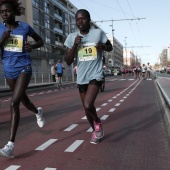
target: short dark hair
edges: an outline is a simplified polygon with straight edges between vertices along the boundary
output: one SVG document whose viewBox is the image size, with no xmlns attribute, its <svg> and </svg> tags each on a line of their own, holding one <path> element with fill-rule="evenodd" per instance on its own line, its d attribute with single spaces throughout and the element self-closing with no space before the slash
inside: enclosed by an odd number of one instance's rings
<svg viewBox="0 0 170 170">
<path fill-rule="evenodd" d="M 0 6 L 4 4 L 6 4 L 6 3 L 11 5 L 15 12 L 16 17 L 17 16 L 20 16 L 22 12 L 21 2 L 20 4 L 19 0 L 0 0 Z"/>
<path fill-rule="evenodd" d="M 77 17 L 77 14 L 80 13 L 85 13 L 89 19 L 90 20 L 91 20 L 90 13 L 85 9 L 79 9 L 76 13 L 75 17 Z"/>
</svg>

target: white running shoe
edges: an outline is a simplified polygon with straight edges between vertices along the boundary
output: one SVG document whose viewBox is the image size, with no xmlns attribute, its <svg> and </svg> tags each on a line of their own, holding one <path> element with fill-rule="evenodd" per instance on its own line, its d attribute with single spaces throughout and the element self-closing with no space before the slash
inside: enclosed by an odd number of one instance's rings
<svg viewBox="0 0 170 170">
<path fill-rule="evenodd" d="M 43 117 L 43 111 L 41 107 L 36 108 L 38 109 L 38 113 L 36 114 L 37 122 L 38 126 L 41 128 L 43 127 L 45 123 L 45 119 Z"/>
<path fill-rule="evenodd" d="M 5 148 L 0 149 L 0 155 L 8 158 L 14 158 L 14 148 L 10 146 L 8 144 L 3 147 Z"/>
</svg>

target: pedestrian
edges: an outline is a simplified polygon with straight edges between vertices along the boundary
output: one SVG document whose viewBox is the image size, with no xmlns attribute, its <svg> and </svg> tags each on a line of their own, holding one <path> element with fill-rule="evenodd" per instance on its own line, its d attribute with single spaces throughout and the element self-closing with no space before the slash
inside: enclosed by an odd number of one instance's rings
<svg viewBox="0 0 170 170">
<path fill-rule="evenodd" d="M 101 122 L 100 118 L 98 117 L 94 103 L 97 96 L 102 83 L 103 77 L 103 66 L 102 55 L 104 51 L 112 51 L 112 46 L 105 33 L 100 29 L 90 29 L 90 14 L 86 9 L 81 9 L 76 12 L 75 18 L 78 31 L 73 33 L 69 34 L 64 44 L 67 48 L 66 53 L 66 61 L 68 65 L 72 64 L 76 55 L 78 59 L 78 63 L 77 82 L 78 86 L 81 100 L 84 108 L 86 116 L 93 130 L 92 135 L 90 142 L 94 144 L 98 143 L 100 138 L 104 137 L 104 131 Z"/>
<path fill-rule="evenodd" d="M 134 78 L 135 80 L 137 77 L 137 68 L 136 64 L 133 68 Z"/>
<path fill-rule="evenodd" d="M 136 74 L 138 78 L 139 80 L 141 76 L 141 73 L 142 69 L 140 64 L 139 62 L 136 68 L 137 71 Z"/>
<path fill-rule="evenodd" d="M 31 63 L 31 59 L 29 54 L 33 49 L 41 47 L 44 44 L 42 39 L 33 29 L 29 24 L 15 20 L 15 17 L 21 15 L 21 9 L 22 11 L 21 3 L 17 0 L 11 0 L 3 1 L 5 0 L 0 0 L 0 14 L 3 20 L 0 24 L 0 45 L 2 57 L 2 60 L 4 68 L 4 75 L 9 86 L 12 92 L 12 96 L 10 104 L 11 120 L 10 134 L 8 143 L 3 147 L 5 148 L 0 149 L 0 155 L 5 157 L 14 158 L 14 144 L 17 131 L 20 119 L 20 110 L 19 106 L 21 101 L 26 108 L 35 113 L 37 121 L 39 127 L 43 127 L 45 122 L 43 115 L 42 108 L 40 107 L 36 108 L 32 102 L 29 99 L 26 93 L 26 90 L 30 81 L 32 73 Z M 31 45 L 32 44 L 27 43 L 27 36 L 31 37 L 35 40 L 35 44 Z"/>
<path fill-rule="evenodd" d="M 54 64 L 52 64 L 51 69 L 52 81 L 55 82 L 56 82 L 56 77 L 55 79 L 56 73 Z"/>
<path fill-rule="evenodd" d="M 147 63 L 146 70 L 147 68 L 147 80 L 150 80 L 150 76 L 151 68 L 150 63 Z"/>
<path fill-rule="evenodd" d="M 121 70 L 122 74 L 122 78 L 126 78 L 126 70 L 123 66 Z"/>
<path fill-rule="evenodd" d="M 58 80 L 58 85 L 62 87 L 62 81 L 63 71 L 65 68 L 63 64 L 63 62 L 62 64 L 60 60 L 58 60 L 56 65 L 55 68 L 57 74 Z"/>
<path fill-rule="evenodd" d="M 145 81 L 146 78 L 146 67 L 144 63 L 142 66 L 142 76 Z"/>
</svg>

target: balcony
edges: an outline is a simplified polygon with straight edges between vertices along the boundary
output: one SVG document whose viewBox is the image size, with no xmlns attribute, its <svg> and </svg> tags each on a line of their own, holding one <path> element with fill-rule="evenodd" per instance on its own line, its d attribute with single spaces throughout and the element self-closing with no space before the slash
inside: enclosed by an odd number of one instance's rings
<svg viewBox="0 0 170 170">
<path fill-rule="evenodd" d="M 63 30 L 60 29 L 55 27 L 54 30 L 56 32 L 63 34 Z"/>
</svg>

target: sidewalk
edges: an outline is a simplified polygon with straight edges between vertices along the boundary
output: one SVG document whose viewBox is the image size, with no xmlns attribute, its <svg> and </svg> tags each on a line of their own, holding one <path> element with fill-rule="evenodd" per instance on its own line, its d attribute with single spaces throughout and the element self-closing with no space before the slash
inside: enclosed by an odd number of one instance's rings
<svg viewBox="0 0 170 170">
<path fill-rule="evenodd" d="M 40 83 L 34 84 L 29 84 L 28 89 L 27 87 L 27 91 L 28 91 L 38 88 L 40 89 L 52 86 L 56 86 L 57 83 L 55 82 L 46 83 L 48 82 L 44 83 Z M 0 86 L 0 97 L 2 97 L 7 96 L 12 94 L 11 90 L 10 90 L 9 86 L 4 87 L 6 86 Z M 63 87 L 69 84 L 73 84 L 76 82 L 67 81 L 69 82 L 63 82 Z"/>
<path fill-rule="evenodd" d="M 156 81 L 165 99 L 169 107 L 170 107 L 170 78 L 163 77 L 159 77 Z"/>
<path fill-rule="evenodd" d="M 163 105 L 164 111 L 164 116 L 163 114 L 164 119 L 168 134 L 168 135 L 170 139 L 170 78 L 162 77 L 158 77 L 156 80 L 156 82 L 161 92 L 161 95 L 159 96 L 164 96 L 161 99 Z"/>
</svg>

